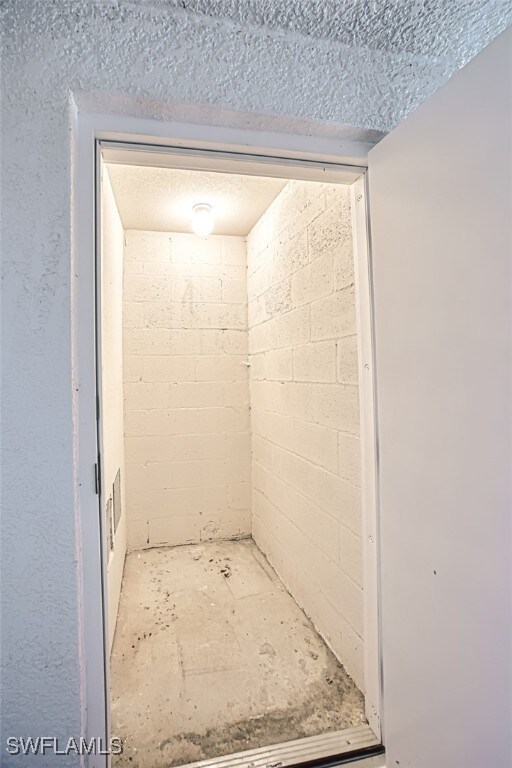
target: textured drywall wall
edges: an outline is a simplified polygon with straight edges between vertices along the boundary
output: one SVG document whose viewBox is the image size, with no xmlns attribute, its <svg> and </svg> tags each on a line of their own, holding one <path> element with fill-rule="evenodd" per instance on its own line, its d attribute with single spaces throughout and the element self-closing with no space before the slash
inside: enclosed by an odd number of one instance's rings
<svg viewBox="0 0 512 768">
<path fill-rule="evenodd" d="M 452 70 L 450 63 L 432 58 L 347 46 L 228 20 L 194 16 L 175 4 L 60 0 L 6 0 L 2 4 L 2 254 L 3 258 L 2 419 L 3 460 L 2 595 L 2 733 L 22 732 L 76 734 L 82 729 L 84 686 L 80 671 L 81 607 L 79 589 L 80 537 L 78 527 L 76 456 L 77 413 L 73 411 L 72 318 L 72 183 L 71 152 L 73 109 L 71 96 L 91 110 L 130 113 L 156 118 L 184 118 L 238 125 L 273 127 L 375 140 L 427 96 Z"/>
<path fill-rule="evenodd" d="M 364 685 L 362 570 L 358 365 L 349 187 L 292 181 L 288 183 L 248 236 L 248 265 L 250 380 L 253 467 L 253 536 L 286 584 L 362 690 Z"/>
<path fill-rule="evenodd" d="M 117 471 L 121 471 L 121 493 L 122 513 L 113 539 L 114 549 L 110 551 L 109 542 L 105 542 L 109 549 L 106 553 L 107 571 L 109 645 L 111 649 L 115 630 L 126 549 L 126 513 L 124 509 L 125 492 L 123 391 L 122 320 L 123 257 L 124 233 L 107 170 L 102 168 L 102 238 L 101 261 L 101 372 L 102 486 L 104 507 L 113 496 L 113 487 Z"/>
<path fill-rule="evenodd" d="M 250 485 L 250 460 L 246 262 L 246 246 L 244 238 L 225 236 L 202 238 L 190 234 L 126 231 L 123 321 L 126 474 L 129 548 L 167 544 L 180 544 L 251 535 Z"/>
</svg>

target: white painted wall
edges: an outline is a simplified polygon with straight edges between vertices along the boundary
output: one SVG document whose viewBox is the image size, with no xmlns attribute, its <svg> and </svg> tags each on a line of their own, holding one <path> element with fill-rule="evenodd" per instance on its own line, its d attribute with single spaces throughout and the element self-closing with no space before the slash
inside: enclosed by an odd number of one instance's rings
<svg viewBox="0 0 512 768">
<path fill-rule="evenodd" d="M 124 292 L 125 436 L 129 548 L 167 544 L 180 544 L 251 535 L 249 400 L 247 332 L 246 243 L 243 237 L 215 236 L 200 238 L 194 235 L 156 232 L 128 231 L 126 235 Z"/>
<path fill-rule="evenodd" d="M 253 536 L 288 587 L 360 687 L 364 691 L 362 567 L 358 368 L 352 243 L 349 187 L 316 183 L 290 181 L 248 235 L 249 344 L 251 364 L 250 385 L 253 464 Z"/>
<path fill-rule="evenodd" d="M 114 636 L 126 549 L 126 531 L 123 400 L 122 315 L 123 263 L 124 233 L 114 197 L 107 169 L 102 167 L 101 220 L 102 224 L 101 273 L 101 416 L 102 438 L 102 475 L 103 513 L 105 519 L 105 506 L 113 494 L 113 486 L 117 471 L 121 470 L 121 493 L 122 513 L 113 539 L 114 549 L 106 552 L 108 591 L 108 617 L 109 645 L 111 649 Z"/>
<path fill-rule="evenodd" d="M 512 408 L 512 171 L 512 29 L 492 44 L 370 154 L 370 182 L 375 298 L 382 548 L 382 612 L 384 676 L 384 719 L 387 765 L 408 768 L 508 768 L 512 763 Z"/>
</svg>

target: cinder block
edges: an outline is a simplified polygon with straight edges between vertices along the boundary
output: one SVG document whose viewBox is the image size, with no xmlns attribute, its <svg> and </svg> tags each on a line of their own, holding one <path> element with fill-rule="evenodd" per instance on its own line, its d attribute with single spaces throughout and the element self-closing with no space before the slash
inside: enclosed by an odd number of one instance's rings
<svg viewBox="0 0 512 768">
<path fill-rule="evenodd" d="M 223 388 L 221 383 L 201 382 L 181 382 L 168 385 L 168 401 L 167 406 L 170 408 L 188 408 L 219 407 L 223 405 Z"/>
<path fill-rule="evenodd" d="M 263 295 L 264 304 L 267 317 L 272 318 L 276 316 L 284 314 L 292 309 L 292 305 L 291 284 L 289 280 L 285 280 L 275 285 L 271 286 Z"/>
<path fill-rule="evenodd" d="M 143 410 L 153 408 L 166 408 L 170 406 L 169 397 L 169 385 L 166 383 L 149 383 L 140 382 L 125 382 L 123 387 L 124 401 L 124 406 L 126 411 L 135 410 Z"/>
<path fill-rule="evenodd" d="M 315 203 L 319 204 L 322 211 L 325 209 L 325 190 L 332 187 L 334 185 L 328 185 L 322 182 L 313 182 L 307 181 L 291 180 L 283 192 L 282 196 L 282 200 L 285 206 L 285 212 L 283 215 L 290 218 L 307 210 Z"/>
<path fill-rule="evenodd" d="M 143 274 L 144 270 L 144 266 L 143 262 L 133 261 L 127 261 L 125 257 L 123 265 L 123 275 Z"/>
<path fill-rule="evenodd" d="M 278 401 L 277 411 L 284 416 L 288 416 L 305 421 L 311 421 L 311 404 L 312 395 L 311 384 L 307 383 L 293 381 L 282 384 L 278 393 L 279 400 Z"/>
<path fill-rule="evenodd" d="M 249 302 L 247 309 L 247 314 L 248 326 L 252 327 L 268 320 L 270 317 L 266 308 L 264 297 L 265 296 L 261 295 Z"/>
<path fill-rule="evenodd" d="M 165 263 L 144 263 L 143 274 L 166 275 L 178 281 L 184 278 L 220 278 L 220 274 L 222 270 L 222 266 L 217 264 L 207 264 L 185 261 L 174 263 L 169 261 Z"/>
<path fill-rule="evenodd" d="M 175 278 L 177 273 L 169 260 L 164 262 L 132 262 L 135 264 L 141 264 L 142 268 L 142 272 L 144 275 L 161 276 L 165 276 L 171 278 Z"/>
<path fill-rule="evenodd" d="M 244 286 L 245 302 L 247 298 L 247 264 L 224 264 L 220 267 L 215 268 L 216 271 L 215 276 L 220 278 L 222 281 L 229 280 L 242 282 Z"/>
<path fill-rule="evenodd" d="M 358 371 L 358 354 L 357 335 L 345 337 L 337 341 L 337 378 L 339 382 L 350 384 L 358 385 L 359 378 Z"/>
<path fill-rule="evenodd" d="M 192 356 L 156 355 L 154 356 L 143 356 L 143 380 L 146 382 L 165 382 L 170 384 L 179 382 L 190 381 L 194 381 L 196 374 L 196 357 Z"/>
<path fill-rule="evenodd" d="M 274 209 L 277 198 L 255 225 L 247 237 L 247 262 L 249 275 L 256 270 L 266 258 L 264 252 L 275 239 L 278 233 L 276 229 L 276 218 L 274 214 Z"/>
<path fill-rule="evenodd" d="M 279 412 L 280 399 L 279 392 L 281 388 L 285 385 L 281 382 L 262 380 L 252 380 L 250 390 L 251 402 L 255 403 L 257 408 L 273 412 Z"/>
<path fill-rule="evenodd" d="M 245 280 L 240 280 L 222 279 L 222 301 L 227 303 L 242 304 L 247 304 L 247 285 Z"/>
<path fill-rule="evenodd" d="M 239 510 L 250 510 L 251 506 L 251 483 L 246 481 L 247 482 L 235 482 L 227 484 L 227 504 L 230 509 Z"/>
<path fill-rule="evenodd" d="M 334 289 L 334 260 L 332 254 L 329 253 L 318 258 L 312 263 L 308 264 L 293 275 L 291 279 L 291 294 L 292 304 L 294 308 L 307 304 L 326 296 L 332 293 Z"/>
<path fill-rule="evenodd" d="M 200 353 L 204 355 L 235 354 L 247 356 L 248 352 L 248 345 L 247 330 L 241 330 L 201 329 L 200 333 L 201 337 L 201 342 Z"/>
<path fill-rule="evenodd" d="M 134 436 L 125 438 L 125 459 L 127 463 L 137 463 L 198 460 L 205 459 L 226 459 L 226 439 L 224 435 L 215 433 L 213 434 L 181 434 L 170 436 Z"/>
<path fill-rule="evenodd" d="M 298 561 L 305 560 L 310 556 L 312 546 L 321 548 L 320 551 L 328 550 L 337 559 L 339 555 L 339 532 L 337 522 L 313 503 L 296 492 L 289 486 L 264 468 L 260 466 L 258 477 L 259 484 L 255 486 L 271 503 L 281 513 L 280 524 L 282 531 L 275 530 L 276 538 L 280 539 L 282 543 L 287 545 Z"/>
<path fill-rule="evenodd" d="M 263 430 L 263 434 L 268 436 L 268 439 L 276 446 L 288 451 L 292 451 L 296 450 L 297 444 L 296 423 L 294 419 L 280 414 L 266 412 L 264 418 L 265 425 Z"/>
<path fill-rule="evenodd" d="M 359 437 L 342 432 L 338 434 L 338 472 L 341 477 L 353 485 L 361 487 L 361 446 Z"/>
<path fill-rule="evenodd" d="M 124 262 L 142 262 L 147 263 L 162 262 L 170 262 L 170 249 L 169 236 L 167 233 L 146 231 L 130 230 L 125 230 Z"/>
<path fill-rule="evenodd" d="M 125 301 L 140 301 L 144 302 L 163 301 L 169 300 L 172 294 L 172 278 L 164 276 L 157 276 L 142 274 L 126 274 L 124 277 L 124 284 L 123 289 Z"/>
<path fill-rule="evenodd" d="M 333 472 L 337 472 L 337 433 L 333 430 L 314 424 L 297 420 L 294 422 L 295 430 L 295 452 L 300 453 L 312 462 Z"/>
<path fill-rule="evenodd" d="M 267 267 L 263 264 L 259 269 L 248 275 L 247 284 L 247 290 L 248 300 L 252 301 L 269 289 L 269 276 Z"/>
<path fill-rule="evenodd" d="M 130 328 L 144 328 L 145 324 L 144 315 L 144 303 L 140 302 L 124 301 L 123 304 L 123 329 Z"/>
<path fill-rule="evenodd" d="M 246 242 L 245 238 L 236 236 L 223 236 L 222 241 L 222 265 L 246 266 L 247 262 Z"/>
<path fill-rule="evenodd" d="M 265 377 L 270 380 L 279 381 L 290 381 L 292 378 L 292 353 L 291 349 L 274 349 L 264 353 Z"/>
<path fill-rule="evenodd" d="M 202 517 L 198 515 L 193 516 L 189 515 L 183 516 L 173 515 L 171 516 L 151 519 L 149 522 L 149 537 L 151 546 L 156 546 L 160 544 L 175 545 L 180 545 L 198 542 L 202 523 Z"/>
<path fill-rule="evenodd" d="M 310 420 L 318 424 L 357 435 L 359 431 L 359 388 L 353 385 L 335 384 L 312 383 L 309 416 Z"/>
<path fill-rule="evenodd" d="M 176 323 L 173 320 L 173 308 L 169 302 L 148 302 L 143 304 L 144 308 L 144 323 L 147 328 L 163 328 L 168 329 L 176 327 Z"/>
<path fill-rule="evenodd" d="M 129 551 L 143 548 L 149 544 L 149 524 L 148 520 L 131 519 L 129 513 L 127 516 L 127 547 Z"/>
<path fill-rule="evenodd" d="M 225 455 L 228 460 L 242 460 L 248 465 L 250 465 L 251 439 L 250 431 L 227 434 L 222 436 L 225 442 Z"/>
<path fill-rule="evenodd" d="M 200 537 L 200 541 L 208 541 L 235 538 L 246 538 L 250 536 L 251 528 L 251 521 L 250 510 L 232 510 L 229 509 L 221 511 L 220 515 L 211 516 L 209 520 L 207 516 L 203 516 Z"/>
<path fill-rule="evenodd" d="M 130 512 L 131 518 L 144 520 L 175 515 L 186 515 L 195 516 L 222 510 L 227 507 L 227 485 L 218 485 L 216 486 L 201 486 L 189 488 L 154 489 L 134 489 L 130 494 L 130 501 L 131 505 Z"/>
<path fill-rule="evenodd" d="M 222 294 L 222 283 L 219 278 L 209 277 L 176 277 L 170 281 L 170 289 L 169 296 L 171 301 L 177 303 L 204 302 L 219 303 L 223 301 Z"/>
<path fill-rule="evenodd" d="M 310 339 L 310 306 L 303 306 L 303 307 L 293 310 L 281 316 L 277 316 L 274 321 L 275 325 L 275 338 L 277 347 L 283 347 L 294 346 L 307 343 Z"/>
<path fill-rule="evenodd" d="M 332 471 L 325 469 L 307 459 L 291 453 L 281 451 L 275 463 L 281 476 L 294 487 L 320 506 L 356 535 L 360 536 L 362 528 L 362 506 L 360 489 L 356 488 L 345 481 Z"/>
<path fill-rule="evenodd" d="M 223 484 L 227 483 L 228 467 L 226 462 L 222 459 L 207 459 L 194 461 L 165 461 L 148 463 L 145 468 L 145 483 L 147 488 L 156 489 L 189 488 L 193 487 L 212 486 L 218 484 Z"/>
<path fill-rule="evenodd" d="M 285 240 L 279 238 L 274 245 L 272 257 L 269 261 L 269 266 L 270 284 L 273 285 L 289 277 L 308 263 L 309 259 L 307 236 L 307 230 L 305 229 L 291 239 L 286 238 Z"/>
<path fill-rule="evenodd" d="M 172 328 L 169 332 L 169 347 L 166 353 L 173 355 L 189 355 L 200 354 L 202 350 L 202 336 L 203 332 L 199 329 L 192 329 Z"/>
<path fill-rule="evenodd" d="M 309 202 L 302 210 L 295 212 L 288 220 L 285 227 L 280 232 L 280 239 L 284 242 L 292 240 L 302 231 L 307 227 L 309 228 L 316 218 L 321 215 L 325 208 L 325 201 L 324 196 L 320 194 L 310 198 Z M 293 202 L 291 201 L 290 208 L 293 208 Z"/>
<path fill-rule="evenodd" d="M 170 330 L 162 328 L 130 328 L 126 327 L 123 332 L 123 353 L 127 355 L 165 355 L 169 353 L 170 347 Z"/>
<path fill-rule="evenodd" d="M 249 406 L 249 391 L 248 380 L 233 382 L 222 382 L 220 386 L 222 387 L 222 404 L 227 407 L 232 407 Z"/>
<path fill-rule="evenodd" d="M 249 235 L 247 242 L 247 275 L 248 277 L 254 273 L 267 259 L 266 253 L 257 250 L 257 244 L 256 239 L 253 234 L 254 230 Z"/>
<path fill-rule="evenodd" d="M 311 340 L 335 339 L 346 336 L 357 334 L 354 287 L 352 286 L 336 292 L 325 298 L 311 304 Z"/>
<path fill-rule="evenodd" d="M 251 381 L 263 380 L 266 376 L 265 351 L 257 354 L 252 354 L 250 357 L 250 377 Z"/>
<path fill-rule="evenodd" d="M 293 377 L 295 381 L 336 382 L 336 349 L 334 341 L 321 341 L 319 342 L 313 342 L 297 347 L 293 349 Z"/>
<path fill-rule="evenodd" d="M 129 410 L 124 412 L 124 426 L 125 436 L 140 435 L 146 435 L 146 410 Z"/>
<path fill-rule="evenodd" d="M 337 204 L 341 210 L 343 218 L 350 224 L 351 210 L 351 190 L 350 186 L 341 184 L 326 184 L 325 187 L 324 194 L 326 201 L 326 209 L 328 209 Z"/>
<path fill-rule="evenodd" d="M 123 382 L 137 382 L 142 380 L 142 359 L 138 356 L 133 356 L 125 355 L 123 358 Z"/>
<path fill-rule="evenodd" d="M 363 547 L 361 538 L 355 535 L 348 529 L 340 525 L 340 564 L 342 569 L 359 587 L 363 588 Z"/>
<path fill-rule="evenodd" d="M 334 287 L 336 291 L 349 286 L 354 285 L 355 280 L 354 265 L 354 258 L 351 240 L 341 248 L 335 259 L 335 282 Z"/>
<path fill-rule="evenodd" d="M 192 263 L 199 264 L 215 264 L 220 265 L 222 262 L 222 242 L 223 238 L 218 236 L 199 237 L 191 234 L 179 234 L 173 233 L 170 237 L 170 261 L 174 264 L 183 263 L 188 264 Z"/>
<path fill-rule="evenodd" d="M 247 311 L 245 306 L 219 303 L 189 303 L 173 306 L 172 327 L 214 329 L 247 329 Z"/>
<path fill-rule="evenodd" d="M 196 377 L 197 381 L 226 381 L 224 382 L 245 381 L 248 379 L 248 370 L 245 364 L 247 360 L 246 356 L 240 355 L 229 355 L 225 354 L 216 356 L 204 355 L 196 358 Z"/>
<path fill-rule="evenodd" d="M 230 480 L 249 482 L 251 478 L 251 462 L 248 455 L 242 456 L 240 455 L 236 457 L 226 459 L 226 482 Z"/>
<path fill-rule="evenodd" d="M 250 354 L 266 351 L 275 347 L 276 345 L 275 320 L 271 319 L 253 327 L 249 330 L 248 337 L 248 346 Z"/>
<path fill-rule="evenodd" d="M 273 467 L 274 446 L 265 438 L 251 432 L 251 452 L 253 461 L 258 463 L 268 469 L 272 469 Z"/>
<path fill-rule="evenodd" d="M 306 613 L 310 616 L 316 628 L 344 665 L 347 671 L 361 691 L 364 691 L 364 670 L 363 643 L 361 638 L 342 615 L 337 606 L 333 606 L 327 598 L 316 578 L 312 578 L 312 569 L 297 568 L 297 586 L 294 595 L 300 605 L 305 608 Z"/>
<path fill-rule="evenodd" d="M 127 498 L 130 499 L 135 491 L 145 490 L 147 488 L 145 463 L 137 463 L 135 464 L 126 464 L 125 469 L 125 490 Z"/>
<path fill-rule="evenodd" d="M 243 432 L 248 430 L 249 416 L 247 407 L 225 407 L 215 408 L 185 408 L 175 409 L 126 412 L 126 420 L 125 433 L 133 435 L 171 435 Z"/>
<path fill-rule="evenodd" d="M 343 206 L 335 200 L 311 225 L 308 230 L 308 241 L 311 261 L 320 254 L 329 252 L 338 259 L 341 253 L 345 251 L 351 252 L 351 222 L 350 207 Z"/>
<path fill-rule="evenodd" d="M 282 489 L 284 504 L 283 508 L 289 518 L 299 529 L 303 531 L 309 542 L 307 550 L 296 553 L 299 562 L 307 557 L 312 547 L 316 547 L 324 554 L 335 562 L 339 562 L 339 523 L 331 516 L 315 503 L 301 494 L 296 492 L 289 484 L 284 483 Z"/>
</svg>

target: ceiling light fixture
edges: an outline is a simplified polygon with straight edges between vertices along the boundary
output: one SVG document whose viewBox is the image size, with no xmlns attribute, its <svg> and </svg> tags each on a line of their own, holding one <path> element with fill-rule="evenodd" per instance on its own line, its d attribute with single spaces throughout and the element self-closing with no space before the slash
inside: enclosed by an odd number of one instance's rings
<svg viewBox="0 0 512 768">
<path fill-rule="evenodd" d="M 192 211 L 192 217 L 191 222 L 192 228 L 195 234 L 201 236 L 207 236 L 212 232 L 214 225 L 214 219 L 212 205 L 205 203 L 201 203 L 193 206 Z"/>
</svg>

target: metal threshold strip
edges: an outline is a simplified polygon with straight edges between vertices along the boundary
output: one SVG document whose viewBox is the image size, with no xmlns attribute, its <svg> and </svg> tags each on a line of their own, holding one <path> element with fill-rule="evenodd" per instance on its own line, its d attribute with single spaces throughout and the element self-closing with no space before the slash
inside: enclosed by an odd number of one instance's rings
<svg viewBox="0 0 512 768">
<path fill-rule="evenodd" d="M 367 724 L 357 727 L 286 742 L 236 753 L 221 757 L 208 759 L 188 764 L 179 768 L 289 768 L 302 764 L 316 763 L 320 764 L 322 760 L 339 756 L 343 756 L 373 747 L 378 748 L 381 744 Z"/>
</svg>

